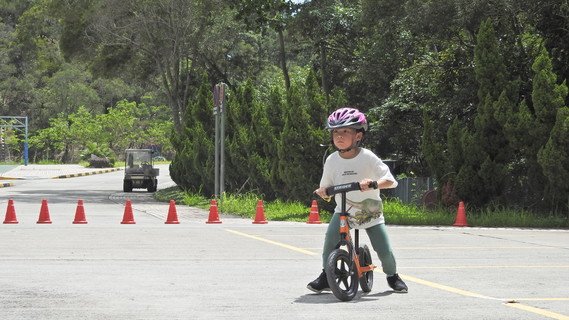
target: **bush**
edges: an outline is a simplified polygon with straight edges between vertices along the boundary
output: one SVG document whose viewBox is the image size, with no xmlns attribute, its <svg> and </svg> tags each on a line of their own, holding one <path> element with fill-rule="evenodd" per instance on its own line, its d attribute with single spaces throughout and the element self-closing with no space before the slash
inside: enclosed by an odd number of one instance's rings
<svg viewBox="0 0 569 320">
<path fill-rule="evenodd" d="M 93 154 L 92 153 L 90 159 L 88 159 L 89 167 L 96 168 L 102 168 L 113 167 L 114 165 L 114 161 L 113 161 L 107 157 L 99 157 Z"/>
</svg>

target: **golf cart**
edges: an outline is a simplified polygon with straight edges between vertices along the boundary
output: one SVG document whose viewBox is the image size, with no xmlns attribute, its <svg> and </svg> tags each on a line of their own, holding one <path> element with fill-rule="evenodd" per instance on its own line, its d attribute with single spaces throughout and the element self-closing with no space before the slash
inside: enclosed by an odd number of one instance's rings
<svg viewBox="0 0 569 320">
<path fill-rule="evenodd" d="M 125 154 L 125 174 L 123 184 L 123 192 L 132 192 L 133 188 L 146 188 L 148 192 L 155 192 L 157 189 L 157 177 L 159 174 L 159 169 L 153 167 L 153 151 L 149 149 L 126 149 Z"/>
</svg>

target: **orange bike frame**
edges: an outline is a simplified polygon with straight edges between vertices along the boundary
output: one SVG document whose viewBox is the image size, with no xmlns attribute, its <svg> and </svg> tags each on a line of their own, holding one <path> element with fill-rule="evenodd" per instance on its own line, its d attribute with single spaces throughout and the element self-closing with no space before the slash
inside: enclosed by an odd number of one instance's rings
<svg viewBox="0 0 569 320">
<path fill-rule="evenodd" d="M 344 243 L 348 248 L 349 253 L 352 257 L 352 261 L 355 263 L 358 275 L 358 279 L 362 277 L 364 273 L 371 271 L 377 267 L 373 264 L 366 266 L 362 267 L 360 264 L 359 257 L 356 251 L 359 246 L 358 239 L 359 241 L 359 230 L 355 230 L 356 235 L 356 239 L 355 248 L 352 240 L 349 225 L 347 218 L 347 213 L 342 213 L 344 214 L 340 214 L 340 227 L 339 229 L 341 237 L 344 241 Z"/>
</svg>

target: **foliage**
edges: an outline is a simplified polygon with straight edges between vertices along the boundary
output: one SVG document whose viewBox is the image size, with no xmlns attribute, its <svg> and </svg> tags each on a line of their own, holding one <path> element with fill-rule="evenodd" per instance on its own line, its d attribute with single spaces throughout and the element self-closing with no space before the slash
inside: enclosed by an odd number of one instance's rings
<svg viewBox="0 0 569 320">
<path fill-rule="evenodd" d="M 123 101 L 118 103 L 116 107 L 110 108 L 107 114 L 92 115 L 85 107 L 79 107 L 77 111 L 68 115 L 61 113 L 56 117 L 51 118 L 49 127 L 38 131 L 30 137 L 30 148 L 33 158 L 50 159 L 56 159 L 62 163 L 76 162 L 80 159 L 85 160 L 92 153 L 100 157 L 108 157 L 113 161 L 121 156 L 126 148 L 138 148 L 147 146 L 155 141 L 163 142 L 164 149 L 168 150 L 168 141 L 153 135 L 165 135 L 167 131 L 171 130 L 171 123 L 167 118 L 162 120 L 151 113 L 144 115 L 145 106 Z M 145 126 L 144 122 L 153 119 L 151 126 Z M 150 107 L 150 112 L 157 107 Z M 137 130 L 133 130 L 136 126 Z"/>
<path fill-rule="evenodd" d="M 469 207 L 465 208 L 469 226 L 478 227 L 505 227 L 540 228 L 558 228 L 565 229 L 569 228 L 569 219 L 560 215 L 549 215 L 537 217 L 527 210 L 511 210 L 497 206 L 491 206 L 483 210 L 476 211 Z M 430 210 L 414 205 L 405 204 L 395 199 L 386 199 L 384 203 L 384 213 L 387 223 L 394 225 L 431 226 L 451 226 L 454 222 L 456 215 L 456 210 L 441 207 Z M 273 201 L 263 201 L 265 217 L 268 221 L 284 221 L 307 222 L 311 207 L 302 202 L 292 201 L 283 201 L 278 199 Z M 236 216 L 249 219 L 254 219 L 259 198 L 257 194 L 251 193 L 226 194 L 217 203 L 221 221 L 226 216 Z M 176 187 L 158 190 L 154 195 L 157 200 L 167 202 L 173 199 L 177 203 L 208 210 L 210 206 L 210 199 L 200 194 L 187 193 Z M 319 214 L 321 222 L 328 223 L 331 217 L 331 212 L 319 205 Z"/>
<path fill-rule="evenodd" d="M 563 125 L 558 124 L 569 102 L 564 81 L 568 79 L 569 6 L 560 0 L 434 1 L 403 0 L 319 1 L 280 1 L 170 0 L 159 1 L 65 0 L 26 0 L 22 1 L 0 1 L 0 112 L 4 115 L 29 117 L 31 161 L 76 162 L 88 142 L 107 147 L 119 156 L 126 147 L 158 146 L 168 158 L 177 157 L 172 168 L 184 184 L 205 193 L 210 193 L 212 127 L 211 88 L 221 81 L 227 84 L 234 115 L 227 115 L 227 184 L 230 191 L 260 192 L 267 198 L 306 198 L 318 180 L 322 155 L 328 140 L 320 117 L 341 105 L 352 105 L 368 113 L 372 127 L 365 144 L 383 157 L 394 161 L 399 173 L 435 176 L 448 192 L 443 198 L 464 200 L 478 208 L 494 204 L 540 212 L 567 211 L 565 187 L 554 176 L 564 174 Z M 23 135 L 14 132 L 9 147 L 12 156 L 22 152 Z M 187 112 L 199 103 L 202 115 Z"/>
<path fill-rule="evenodd" d="M 569 181 L 569 107 L 563 107 L 558 110 L 557 115 L 557 119 L 547 144 L 538 152 L 538 161 L 543 169 L 544 174 L 547 178 L 550 186 L 548 198 L 550 198 L 556 210 L 563 211 L 569 207 L 569 184 L 566 182 Z"/>
<path fill-rule="evenodd" d="M 170 166 L 170 174 L 174 181 L 181 187 L 186 190 L 190 190 L 196 192 L 202 192 L 206 195 L 214 195 L 214 185 L 210 182 L 214 181 L 214 165 L 213 161 L 214 145 L 214 129 L 212 112 L 213 108 L 212 103 L 213 98 L 206 81 L 199 90 L 199 94 L 194 103 L 188 105 L 184 119 L 184 129 L 181 135 L 176 134 L 176 132 L 172 130 L 172 143 L 176 152 L 175 156 Z"/>
</svg>

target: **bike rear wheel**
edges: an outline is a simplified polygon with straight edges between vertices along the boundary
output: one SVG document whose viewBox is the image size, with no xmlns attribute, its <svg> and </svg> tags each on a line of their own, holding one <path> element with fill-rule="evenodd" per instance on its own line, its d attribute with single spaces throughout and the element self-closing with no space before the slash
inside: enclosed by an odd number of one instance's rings
<svg viewBox="0 0 569 320">
<path fill-rule="evenodd" d="M 373 285 L 373 270 L 363 273 L 361 278 L 359 280 L 360 286 L 363 292 L 371 292 Z M 370 251 L 367 245 L 363 245 L 365 246 L 359 248 L 359 255 L 358 255 L 361 267 L 365 267 L 371 265 L 372 261 Z"/>
<path fill-rule="evenodd" d="M 348 252 L 342 249 L 336 249 L 331 252 L 328 258 L 326 266 L 326 273 L 329 286 L 333 293 L 339 300 L 346 301 L 350 301 L 356 296 L 358 288 L 358 277 L 356 268 Z"/>
</svg>

